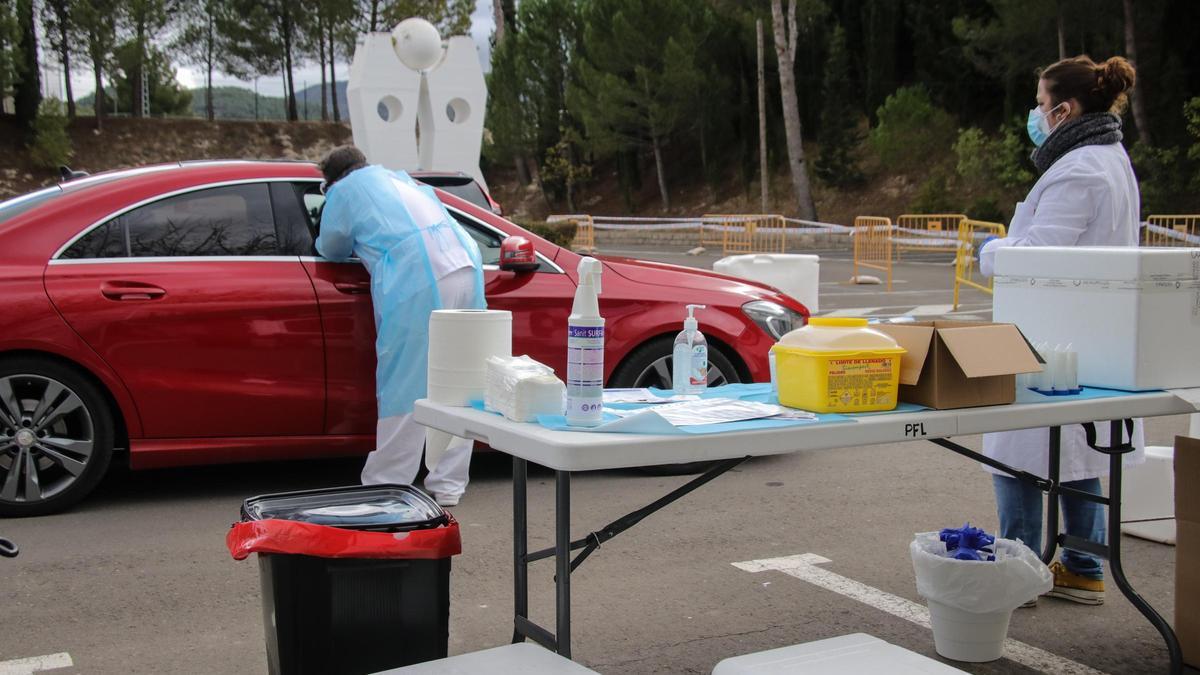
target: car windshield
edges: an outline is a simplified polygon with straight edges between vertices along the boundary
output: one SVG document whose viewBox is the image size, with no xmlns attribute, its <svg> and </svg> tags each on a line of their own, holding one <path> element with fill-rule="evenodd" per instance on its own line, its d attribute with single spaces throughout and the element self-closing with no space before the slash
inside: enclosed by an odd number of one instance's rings
<svg viewBox="0 0 1200 675">
<path fill-rule="evenodd" d="M 0 203 L 0 224 L 23 213 L 34 207 L 49 201 L 64 194 L 59 186 L 54 186 L 10 199 Z"/>
</svg>

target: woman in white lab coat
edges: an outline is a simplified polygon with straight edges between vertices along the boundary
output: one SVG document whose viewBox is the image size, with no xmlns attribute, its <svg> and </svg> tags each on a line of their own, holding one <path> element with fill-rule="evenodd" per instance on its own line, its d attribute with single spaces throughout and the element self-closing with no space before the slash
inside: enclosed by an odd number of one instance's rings
<svg viewBox="0 0 1200 675">
<path fill-rule="evenodd" d="M 1013 246 L 1138 246 L 1140 192 L 1127 154 L 1122 144 L 1121 113 L 1136 75 L 1127 60 L 1116 56 L 1098 65 L 1085 55 L 1056 62 L 1042 71 L 1037 86 L 1036 107 L 1029 112 L 1027 130 L 1036 147 L 1031 157 L 1041 176 L 1023 202 L 1018 203 L 1006 237 L 986 241 L 980 251 L 981 271 L 991 276 L 997 250 Z M 1021 539 L 1036 550 L 1042 545 L 1043 497 L 1041 490 L 984 466 L 993 474 L 1002 537 Z M 1085 604 L 1102 604 L 1104 596 L 1102 560 L 1083 552 L 1063 549 L 1061 561 L 1051 564 L 1056 584 L 1049 595 Z M 1061 480 L 1065 486 L 1097 494 L 1101 493 L 1100 477 L 1107 474 L 1108 457 L 1088 447 L 1080 424 L 1062 427 Z M 1046 476 L 1049 433 L 1045 428 L 988 434 L 984 438 L 984 454 L 1024 471 Z M 1061 497 L 1064 529 L 1068 534 L 1102 543 L 1106 540 L 1106 520 L 1103 507 L 1088 501 Z M 1135 463 L 1143 461 L 1140 424 L 1133 435 L 1138 450 L 1125 461 Z M 1098 445 L 1108 445 L 1108 423 L 1097 423 Z"/>
</svg>

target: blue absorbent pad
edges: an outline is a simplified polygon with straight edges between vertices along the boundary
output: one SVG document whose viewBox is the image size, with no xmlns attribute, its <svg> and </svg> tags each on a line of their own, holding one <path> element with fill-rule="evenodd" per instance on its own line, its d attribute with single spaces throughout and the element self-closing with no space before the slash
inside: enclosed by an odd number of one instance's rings
<svg viewBox="0 0 1200 675">
<path fill-rule="evenodd" d="M 1017 391 L 1015 404 L 1047 403 L 1083 400 L 1092 400 L 1141 394 L 1156 393 L 1147 391 L 1137 392 L 1089 387 L 1083 387 L 1081 393 L 1070 395 L 1048 395 L 1040 393 L 1034 390 L 1021 387 Z"/>
<path fill-rule="evenodd" d="M 601 424 L 595 427 L 579 427 L 567 425 L 564 415 L 539 415 L 536 422 L 549 430 L 668 435 L 693 434 L 710 434 L 831 423 L 854 422 L 850 417 L 834 414 L 818 414 L 814 420 L 787 419 L 759 419 L 707 425 L 692 425 L 677 427 L 658 415 L 641 415 L 622 418 L 605 412 Z M 699 396 L 703 399 L 720 398 L 744 400 L 776 404 L 769 382 L 752 384 L 733 384 L 710 388 Z M 625 410 L 653 408 L 654 404 L 630 404 L 607 404 L 611 408 Z M 671 390 L 651 389 L 653 394 L 665 397 L 673 395 Z M 470 401 L 471 408 L 485 411 L 482 400 Z"/>
</svg>

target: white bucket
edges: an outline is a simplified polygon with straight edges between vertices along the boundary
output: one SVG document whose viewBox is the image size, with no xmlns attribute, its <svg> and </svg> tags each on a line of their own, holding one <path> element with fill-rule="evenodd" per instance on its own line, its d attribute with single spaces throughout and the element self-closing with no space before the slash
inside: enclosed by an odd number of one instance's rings
<svg viewBox="0 0 1200 675">
<path fill-rule="evenodd" d="M 1002 658 L 1010 618 L 1013 610 L 984 613 L 972 613 L 931 600 L 927 600 L 934 639 L 936 652 L 945 658 L 967 662 L 986 662 Z"/>
</svg>

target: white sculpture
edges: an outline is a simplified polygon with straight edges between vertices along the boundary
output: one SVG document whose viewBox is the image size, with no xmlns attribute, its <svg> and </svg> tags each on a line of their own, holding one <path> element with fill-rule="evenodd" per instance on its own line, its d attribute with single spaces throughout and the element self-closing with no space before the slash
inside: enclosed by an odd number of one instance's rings
<svg viewBox="0 0 1200 675">
<path fill-rule="evenodd" d="M 470 175 L 487 189 L 479 165 L 487 93 L 486 85 L 473 40 L 466 36 L 455 36 L 443 43 L 435 27 L 423 19 L 411 18 L 403 21 L 390 33 L 368 33 L 357 47 L 351 66 L 347 95 L 354 143 L 366 156 L 369 162 L 393 169 L 414 170 L 461 171 Z"/>
</svg>

